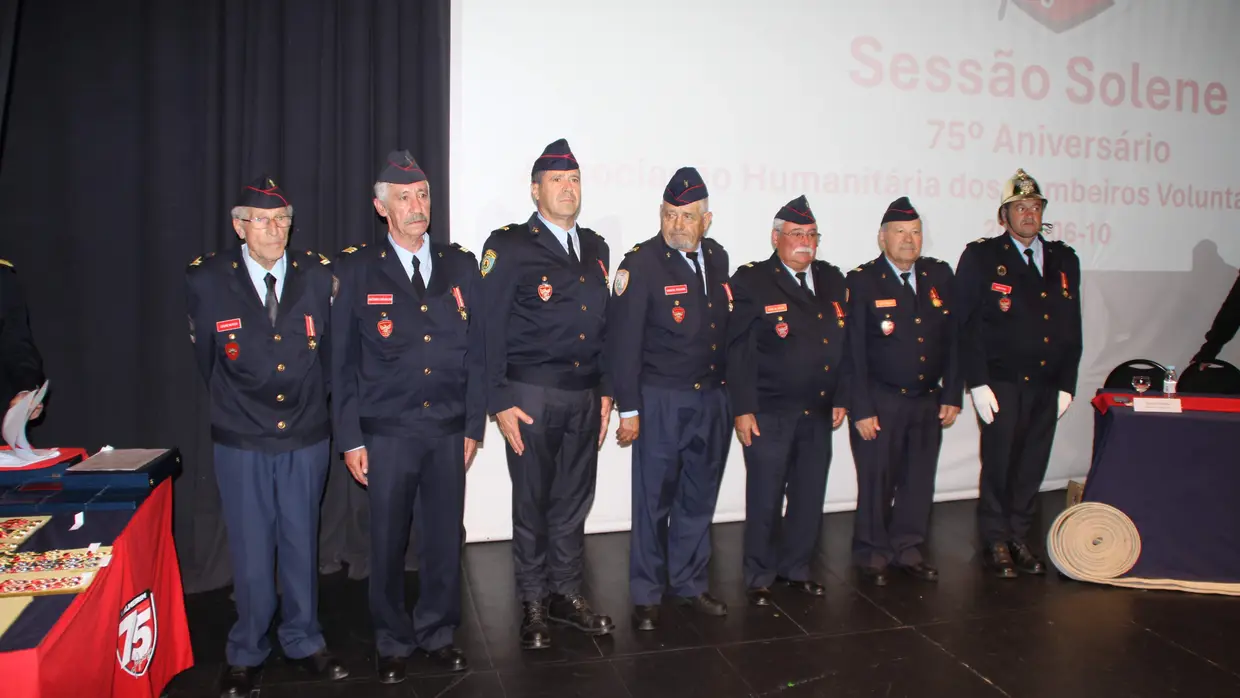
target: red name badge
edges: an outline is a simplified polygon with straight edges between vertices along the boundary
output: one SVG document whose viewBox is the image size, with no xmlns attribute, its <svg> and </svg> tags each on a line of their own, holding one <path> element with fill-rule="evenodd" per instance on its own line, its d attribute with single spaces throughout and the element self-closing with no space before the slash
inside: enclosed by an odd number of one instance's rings
<svg viewBox="0 0 1240 698">
<path fill-rule="evenodd" d="M 226 332 L 241 329 L 242 325 L 241 320 L 238 318 L 216 322 L 216 328 L 217 332 Z"/>
<path fill-rule="evenodd" d="M 605 282 L 607 281 L 608 273 L 606 267 L 601 259 L 596 259 L 597 262 L 604 276 Z"/>
<path fill-rule="evenodd" d="M 730 303 L 734 302 L 734 298 L 729 284 L 725 282 L 722 284 L 729 302 Z"/>
<path fill-rule="evenodd" d="M 999 292 L 1005 294 L 1010 294 L 1013 288 L 1010 286 L 997 283 L 992 283 L 991 290 Z"/>
<path fill-rule="evenodd" d="M 367 305 L 393 305 L 393 294 L 367 294 Z"/>
<path fill-rule="evenodd" d="M 316 335 L 314 319 L 311 314 L 305 314 L 305 324 L 306 334 L 308 338 L 314 338 Z"/>
<path fill-rule="evenodd" d="M 769 305 L 764 307 L 765 314 L 772 314 L 776 313 L 787 312 L 788 308 L 787 304 L 778 304 L 776 305 Z"/>
<path fill-rule="evenodd" d="M 676 285 L 674 286 L 664 286 L 665 295 L 682 295 L 688 293 L 687 285 Z"/>
</svg>

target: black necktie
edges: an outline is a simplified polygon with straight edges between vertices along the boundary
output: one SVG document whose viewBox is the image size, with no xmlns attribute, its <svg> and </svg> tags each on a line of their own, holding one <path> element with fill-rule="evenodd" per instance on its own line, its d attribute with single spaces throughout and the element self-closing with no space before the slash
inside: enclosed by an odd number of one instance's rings
<svg viewBox="0 0 1240 698">
<path fill-rule="evenodd" d="M 695 251 L 691 252 L 688 252 L 687 255 L 693 266 L 695 271 L 695 278 L 699 291 L 704 295 L 706 295 L 704 282 L 702 278 L 702 270 L 698 260 L 699 253 Z"/>
<path fill-rule="evenodd" d="M 570 260 L 575 264 L 579 264 L 580 261 L 574 247 L 571 233 L 567 235 L 567 249 Z"/>
<path fill-rule="evenodd" d="M 902 272 L 900 275 L 904 289 L 912 300 L 914 308 L 917 306 L 917 296 L 915 291 L 909 282 L 910 272 Z"/>
<path fill-rule="evenodd" d="M 420 271 L 420 260 L 416 256 L 412 258 L 413 269 L 412 284 L 415 294 L 420 299 L 425 295 L 426 289 L 425 283 Z"/>
<path fill-rule="evenodd" d="M 815 294 L 808 287 L 806 278 L 808 274 L 805 272 L 797 272 L 796 275 L 800 286 L 806 293 L 806 294 L 812 298 Z"/>
<path fill-rule="evenodd" d="M 1031 268 L 1036 275 L 1041 276 L 1040 271 L 1037 266 L 1034 260 L 1034 253 L 1032 249 L 1026 249 L 1024 252 L 1025 257 L 1027 258 L 1029 267 Z"/>
<path fill-rule="evenodd" d="M 264 304 L 270 323 L 274 327 L 276 322 L 278 307 L 278 301 L 276 291 L 276 279 L 272 274 L 268 273 L 264 278 L 267 289 Z"/>
</svg>

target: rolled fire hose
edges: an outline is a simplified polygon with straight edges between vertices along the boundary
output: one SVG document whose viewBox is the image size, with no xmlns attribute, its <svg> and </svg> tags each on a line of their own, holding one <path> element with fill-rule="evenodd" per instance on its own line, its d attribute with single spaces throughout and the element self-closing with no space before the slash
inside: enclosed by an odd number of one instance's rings
<svg viewBox="0 0 1240 698">
<path fill-rule="evenodd" d="M 1139 533 L 1133 521 L 1119 509 L 1099 502 L 1084 502 L 1065 509 L 1054 521 L 1048 534 L 1047 549 L 1051 561 L 1063 575 L 1078 581 L 1106 584 L 1130 588 L 1172 590 L 1240 596 L 1240 583 L 1218 583 L 1164 579 L 1151 579 L 1122 576 L 1132 569 L 1141 555 L 1141 541 Z"/>
</svg>

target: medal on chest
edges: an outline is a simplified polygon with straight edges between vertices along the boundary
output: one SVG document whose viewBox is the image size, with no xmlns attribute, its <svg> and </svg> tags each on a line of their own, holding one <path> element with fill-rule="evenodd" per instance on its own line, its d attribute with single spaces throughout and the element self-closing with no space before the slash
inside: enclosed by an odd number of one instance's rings
<svg viewBox="0 0 1240 698">
<path fill-rule="evenodd" d="M 308 348 L 313 351 L 317 348 L 317 340 L 315 324 L 312 314 L 305 314 L 305 326 L 308 344 Z"/>
</svg>

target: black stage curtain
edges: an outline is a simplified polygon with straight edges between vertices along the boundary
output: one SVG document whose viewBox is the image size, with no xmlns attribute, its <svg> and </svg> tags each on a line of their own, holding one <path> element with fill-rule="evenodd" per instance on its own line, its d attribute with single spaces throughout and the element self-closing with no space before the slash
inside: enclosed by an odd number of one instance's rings
<svg viewBox="0 0 1240 698">
<path fill-rule="evenodd" d="M 227 216 L 240 185 L 266 171 L 289 193 L 297 212 L 291 246 L 332 255 L 347 245 L 382 239 L 384 229 L 371 205 L 371 185 L 388 150 L 408 147 L 429 175 L 436 202 L 431 235 L 447 241 L 450 0 L 233 0 L 205 2 L 25 0 L 17 13 L 0 175 L 0 257 L 13 260 L 29 301 L 33 328 L 52 387 L 44 423 L 31 430 L 35 445 L 142 447 L 178 446 L 186 469 L 176 483 L 176 538 L 188 592 L 228 585 L 230 574 L 211 460 L 206 392 L 191 360 L 184 301 L 184 271 L 193 257 L 237 244 Z M 323 523 L 325 533 L 339 533 L 349 512 L 336 509 Z M 325 541 L 324 559 L 338 559 L 347 552 L 339 538 Z M 343 497 L 342 463 L 333 463 L 334 492 Z"/>
</svg>

